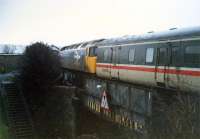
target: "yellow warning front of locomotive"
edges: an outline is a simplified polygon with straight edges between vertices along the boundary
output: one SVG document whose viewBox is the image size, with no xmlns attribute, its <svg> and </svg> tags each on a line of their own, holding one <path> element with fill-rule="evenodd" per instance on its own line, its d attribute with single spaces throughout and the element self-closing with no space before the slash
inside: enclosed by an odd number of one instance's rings
<svg viewBox="0 0 200 139">
<path fill-rule="evenodd" d="M 85 61 L 86 67 L 86 71 L 90 73 L 96 73 L 96 63 L 97 57 L 94 57 L 86 56 Z"/>
</svg>

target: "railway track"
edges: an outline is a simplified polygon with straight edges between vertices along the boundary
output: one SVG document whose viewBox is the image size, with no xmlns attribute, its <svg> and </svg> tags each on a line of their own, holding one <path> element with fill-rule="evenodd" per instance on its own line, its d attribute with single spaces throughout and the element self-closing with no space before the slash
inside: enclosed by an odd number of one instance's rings
<svg viewBox="0 0 200 139">
<path fill-rule="evenodd" d="M 23 95 L 17 88 L 16 84 L 15 84 L 11 82 L 6 82 L 8 83 L 4 83 L 3 86 L 5 92 L 7 96 L 7 112 L 9 128 L 9 131 L 12 137 L 10 138 L 19 139 L 33 139 L 34 137 L 33 128 L 33 124 L 25 99 Z"/>
</svg>

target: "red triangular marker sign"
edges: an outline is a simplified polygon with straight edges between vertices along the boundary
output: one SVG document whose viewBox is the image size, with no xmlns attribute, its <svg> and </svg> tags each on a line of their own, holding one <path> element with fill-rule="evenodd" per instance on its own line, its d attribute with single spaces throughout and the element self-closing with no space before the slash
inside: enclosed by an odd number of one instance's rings
<svg viewBox="0 0 200 139">
<path fill-rule="evenodd" d="M 103 108 L 109 110 L 108 102 L 107 99 L 107 95 L 105 91 L 104 91 L 102 95 L 101 104 L 101 108 Z"/>
</svg>

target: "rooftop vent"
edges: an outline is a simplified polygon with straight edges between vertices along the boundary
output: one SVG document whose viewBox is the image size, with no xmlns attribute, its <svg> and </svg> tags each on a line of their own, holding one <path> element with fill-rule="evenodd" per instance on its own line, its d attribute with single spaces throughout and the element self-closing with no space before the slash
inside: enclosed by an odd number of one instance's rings
<svg viewBox="0 0 200 139">
<path fill-rule="evenodd" d="M 176 30 L 177 28 L 175 26 L 174 28 L 170 28 L 169 30 Z"/>
<path fill-rule="evenodd" d="M 147 33 L 154 33 L 154 31 L 150 31 Z"/>
</svg>

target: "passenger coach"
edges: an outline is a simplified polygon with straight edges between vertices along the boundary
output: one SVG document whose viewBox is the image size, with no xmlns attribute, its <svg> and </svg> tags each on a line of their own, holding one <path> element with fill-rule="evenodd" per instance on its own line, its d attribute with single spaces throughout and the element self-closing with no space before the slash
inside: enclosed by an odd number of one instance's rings
<svg viewBox="0 0 200 139">
<path fill-rule="evenodd" d="M 178 89 L 186 91 L 200 91 L 200 27 L 196 27 L 198 28 L 182 29 L 183 30 L 173 29 L 166 32 L 156 33 L 149 33 L 145 35 L 139 36 L 135 36 L 118 39 L 110 40 L 105 40 L 101 47 L 98 47 L 97 60 L 97 66 L 96 70 L 97 76 L 113 79 L 120 80 L 132 83 L 152 86 L 156 86 L 168 88 Z"/>
</svg>

